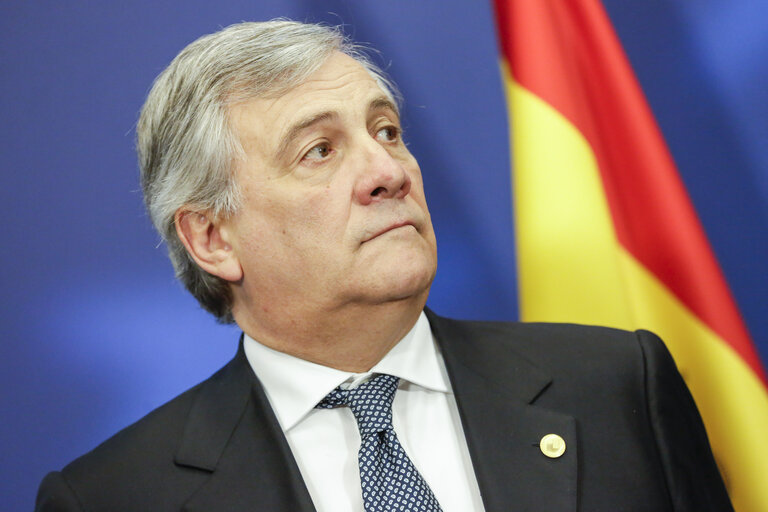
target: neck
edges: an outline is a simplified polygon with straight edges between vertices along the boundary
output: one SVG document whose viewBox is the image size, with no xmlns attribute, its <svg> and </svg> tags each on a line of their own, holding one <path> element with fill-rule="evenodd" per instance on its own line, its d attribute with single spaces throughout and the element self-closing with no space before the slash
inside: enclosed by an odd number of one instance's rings
<svg viewBox="0 0 768 512">
<path fill-rule="evenodd" d="M 417 296 L 378 304 L 348 304 L 341 307 L 329 309 L 316 308 L 286 309 L 279 308 L 272 311 L 262 308 L 256 310 L 259 314 L 253 314 L 254 309 L 232 308 L 238 324 L 249 336 L 272 349 L 319 364 L 344 371 L 359 373 L 368 371 L 384 357 L 414 326 L 425 304 L 427 291 Z"/>
</svg>

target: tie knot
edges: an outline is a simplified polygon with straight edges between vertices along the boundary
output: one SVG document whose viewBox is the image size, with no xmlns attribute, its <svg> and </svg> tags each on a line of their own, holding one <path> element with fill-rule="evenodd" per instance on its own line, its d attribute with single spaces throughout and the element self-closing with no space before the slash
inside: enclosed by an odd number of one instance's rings
<svg viewBox="0 0 768 512">
<path fill-rule="evenodd" d="M 392 428 L 392 402 L 400 378 L 385 374 L 381 374 L 353 389 L 346 390 L 339 387 L 330 392 L 316 407 L 327 409 L 345 405 L 349 406 L 357 422 L 361 437 Z"/>
</svg>

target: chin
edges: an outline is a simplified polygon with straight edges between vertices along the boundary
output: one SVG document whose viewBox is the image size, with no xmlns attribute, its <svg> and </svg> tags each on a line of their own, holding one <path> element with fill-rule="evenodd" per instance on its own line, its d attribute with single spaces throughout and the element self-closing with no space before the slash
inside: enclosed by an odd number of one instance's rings
<svg viewBox="0 0 768 512">
<path fill-rule="evenodd" d="M 437 259 L 434 245 L 420 237 L 416 242 L 412 239 L 402 240 L 380 240 L 381 243 L 371 244 L 363 258 L 357 260 L 357 264 L 349 276 L 348 282 L 354 289 L 353 295 L 367 298 L 366 302 L 381 302 L 406 299 L 412 297 L 426 296 L 436 272 Z"/>
<path fill-rule="evenodd" d="M 411 276 L 407 279 L 403 279 L 398 283 L 393 283 L 392 290 L 393 297 L 404 299 L 410 297 L 415 297 L 425 294 L 429 289 L 432 283 L 434 277 L 434 273 L 426 273 Z"/>
<path fill-rule="evenodd" d="M 367 284 L 362 292 L 366 294 L 374 301 L 379 303 L 411 299 L 425 299 L 435 275 L 436 265 L 431 261 L 412 261 L 400 262 L 386 269 L 381 269 L 373 274 L 368 275 L 373 279 L 366 279 Z"/>
</svg>

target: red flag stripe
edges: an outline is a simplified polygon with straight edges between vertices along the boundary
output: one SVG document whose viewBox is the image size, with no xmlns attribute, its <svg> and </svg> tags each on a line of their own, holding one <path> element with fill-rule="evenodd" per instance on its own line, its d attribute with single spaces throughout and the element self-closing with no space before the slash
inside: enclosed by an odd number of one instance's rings
<svg viewBox="0 0 768 512">
<path fill-rule="evenodd" d="M 670 154 L 602 5 L 597 0 L 497 0 L 496 5 L 502 50 L 517 81 L 559 111 L 585 136 L 595 153 L 618 239 L 622 245 L 659 279 L 698 317 L 732 346 L 763 381 L 768 382 L 751 339 L 708 242 Z"/>
</svg>

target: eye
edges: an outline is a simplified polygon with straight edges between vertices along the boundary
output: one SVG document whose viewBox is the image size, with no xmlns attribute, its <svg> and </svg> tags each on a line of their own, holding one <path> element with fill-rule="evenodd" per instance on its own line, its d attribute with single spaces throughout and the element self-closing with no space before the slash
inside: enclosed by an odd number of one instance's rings
<svg viewBox="0 0 768 512">
<path fill-rule="evenodd" d="M 317 162 L 321 161 L 327 158 L 332 152 L 330 145 L 326 142 L 315 145 L 302 157 L 302 160 L 308 161 Z"/>
<path fill-rule="evenodd" d="M 383 142 L 395 142 L 398 138 L 400 133 L 400 129 L 395 126 L 385 126 L 377 131 L 375 135 L 376 140 Z"/>
</svg>

